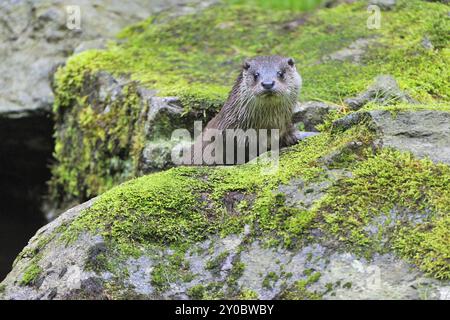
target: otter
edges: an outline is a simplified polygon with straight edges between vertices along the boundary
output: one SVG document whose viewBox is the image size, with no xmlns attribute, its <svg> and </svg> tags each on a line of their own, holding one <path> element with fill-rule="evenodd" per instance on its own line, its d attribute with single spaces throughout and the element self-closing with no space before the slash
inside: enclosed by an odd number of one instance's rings
<svg viewBox="0 0 450 320">
<path fill-rule="evenodd" d="M 203 132 L 202 137 L 206 136 L 223 137 L 225 143 L 227 129 L 231 129 L 237 132 L 233 138 L 234 150 L 236 150 L 236 144 L 245 140 L 245 159 L 240 161 L 233 156 L 231 163 L 225 158 L 217 164 L 233 164 L 246 162 L 266 151 L 259 148 L 256 153 L 250 154 L 248 136 L 242 133 L 249 129 L 260 130 L 267 130 L 269 142 L 272 129 L 278 129 L 279 147 L 286 147 L 297 143 L 301 136 L 292 123 L 293 109 L 297 102 L 299 93 L 302 83 L 302 79 L 296 69 L 294 59 L 276 55 L 270 56 L 260 56 L 246 60 L 243 64 L 239 74 L 225 103 L 217 115 L 209 121 Z M 203 152 L 210 144 L 199 137 L 193 146 L 194 154 L 192 158 L 194 164 L 210 164 L 214 162 L 211 155 L 204 155 Z"/>
</svg>

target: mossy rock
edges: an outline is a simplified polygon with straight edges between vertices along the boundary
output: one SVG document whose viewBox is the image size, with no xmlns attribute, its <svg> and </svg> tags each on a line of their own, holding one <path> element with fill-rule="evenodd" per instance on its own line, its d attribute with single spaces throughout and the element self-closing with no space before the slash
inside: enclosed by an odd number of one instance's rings
<svg viewBox="0 0 450 320">
<path fill-rule="evenodd" d="M 449 249 L 450 168 L 448 164 L 414 157 L 411 152 L 399 151 L 383 145 L 384 133 L 367 120 L 336 131 L 331 125 L 323 127 L 323 132 L 284 151 L 276 165 L 260 157 L 257 162 L 231 167 L 179 167 L 135 179 L 113 188 L 94 200 L 66 212 L 38 233 L 19 257 L 12 272 L 4 281 L 4 298 L 75 298 L 152 299 L 157 298 L 186 299 L 258 298 L 311 299 L 357 298 L 376 299 L 445 299 L 450 276 Z M 392 114 L 392 125 L 403 119 Z M 442 116 L 441 111 L 434 111 L 437 118 Z M 418 285 L 409 286 L 412 280 Z"/>
<path fill-rule="evenodd" d="M 102 193 L 117 184 L 143 174 L 167 168 L 171 163 L 165 158 L 170 148 L 170 131 L 182 127 L 192 129 L 194 119 L 206 122 L 222 105 L 244 58 L 255 55 L 278 54 L 294 57 L 304 81 L 300 99 L 324 101 L 340 105 L 344 99 L 356 95 L 367 87 L 378 74 L 391 74 L 397 79 L 400 88 L 421 104 L 448 105 L 448 80 L 446 76 L 449 54 L 444 38 L 448 29 L 447 5 L 417 0 L 411 1 L 401 0 L 393 10 L 382 12 L 381 29 L 368 29 L 366 25 L 368 14 L 365 1 L 305 13 L 298 8 L 287 9 L 277 5 L 273 10 L 248 4 L 216 4 L 191 14 L 174 17 L 169 12 L 160 14 L 123 30 L 118 36 L 118 41 L 110 44 L 106 50 L 90 50 L 71 57 L 55 76 L 55 87 L 56 145 L 54 154 L 56 161 L 52 168 L 51 198 L 61 203 L 68 200 L 82 201 Z M 358 61 L 351 59 L 333 60 L 333 53 L 355 45 L 362 38 L 365 45 Z M 171 97 L 156 119 L 150 119 L 153 111 L 158 110 L 158 98 Z M 427 49 L 422 44 L 424 37 L 435 42 L 434 50 Z M 151 151 L 155 149 L 161 150 L 157 159 Z"/>
</svg>

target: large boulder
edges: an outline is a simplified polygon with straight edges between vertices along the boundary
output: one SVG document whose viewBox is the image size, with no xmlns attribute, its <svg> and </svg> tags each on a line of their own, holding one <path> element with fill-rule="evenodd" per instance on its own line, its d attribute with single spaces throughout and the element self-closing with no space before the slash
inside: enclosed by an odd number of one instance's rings
<svg viewBox="0 0 450 320">
<path fill-rule="evenodd" d="M 448 261 L 450 164 L 415 158 L 417 137 L 434 129 L 432 123 L 424 123 L 422 130 L 417 126 L 404 126 L 405 119 L 423 118 L 448 119 L 448 111 L 409 111 L 394 116 L 388 111 L 373 112 L 373 120 L 340 127 L 330 126 L 319 135 L 310 138 L 283 152 L 277 166 L 263 161 L 234 167 L 194 168 L 180 167 L 138 178 L 112 189 L 99 197 L 66 212 L 50 224 L 40 229 L 16 260 L 12 271 L 0 286 L 0 297 L 4 299 L 204 299 L 214 298 L 277 299 L 449 299 L 450 265 Z M 441 150 L 450 143 L 449 135 L 444 134 L 439 138 L 427 140 L 429 150 Z M 391 128 L 402 128 L 402 152 L 395 150 L 396 144 L 389 142 L 395 134 Z"/>
</svg>

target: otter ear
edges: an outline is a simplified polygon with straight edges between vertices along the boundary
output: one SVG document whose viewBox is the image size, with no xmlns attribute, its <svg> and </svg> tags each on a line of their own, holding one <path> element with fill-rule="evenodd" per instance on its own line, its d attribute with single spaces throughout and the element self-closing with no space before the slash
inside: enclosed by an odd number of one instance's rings
<svg viewBox="0 0 450 320">
<path fill-rule="evenodd" d="M 293 67 L 295 64 L 295 62 L 293 58 L 288 58 L 287 62 L 289 66 Z"/>
<path fill-rule="evenodd" d="M 243 66 L 242 66 L 244 70 L 248 70 L 250 67 L 250 63 L 248 61 L 244 61 Z"/>
</svg>

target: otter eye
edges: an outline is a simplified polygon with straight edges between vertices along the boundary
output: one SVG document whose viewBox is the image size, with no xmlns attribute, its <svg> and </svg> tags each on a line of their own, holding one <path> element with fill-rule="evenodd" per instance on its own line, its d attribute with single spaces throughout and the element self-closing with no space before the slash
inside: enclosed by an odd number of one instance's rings
<svg viewBox="0 0 450 320">
<path fill-rule="evenodd" d="M 284 71 L 278 71 L 277 73 L 278 77 L 283 78 L 283 77 L 285 73 Z"/>
<path fill-rule="evenodd" d="M 255 82 L 257 80 L 260 75 L 259 73 L 255 73 L 254 76 Z"/>
</svg>

